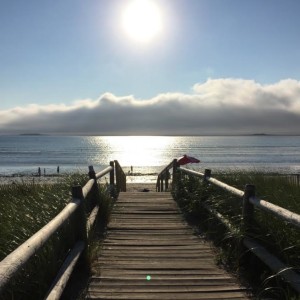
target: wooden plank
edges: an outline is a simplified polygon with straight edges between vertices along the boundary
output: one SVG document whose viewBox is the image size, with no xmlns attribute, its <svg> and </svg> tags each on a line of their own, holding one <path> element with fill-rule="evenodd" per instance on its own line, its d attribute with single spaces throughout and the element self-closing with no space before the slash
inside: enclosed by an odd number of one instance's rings
<svg viewBox="0 0 300 300">
<path fill-rule="evenodd" d="M 88 299 L 108 299 L 106 300 L 112 299 L 117 300 L 130 299 L 134 300 L 137 299 L 142 300 L 146 299 L 159 300 L 168 300 L 172 299 L 177 300 L 177 299 L 184 300 L 182 299 L 189 300 L 198 300 L 202 299 L 211 300 L 226 300 L 241 299 L 245 299 L 244 293 L 234 293 L 228 292 L 220 294 L 210 293 L 190 293 L 192 292 L 184 293 L 150 293 L 152 294 L 146 293 L 123 293 L 125 292 L 105 293 L 103 292 L 99 294 L 93 293 L 88 292 Z"/>
<path fill-rule="evenodd" d="M 151 280 L 151 281 L 156 280 L 156 281 L 163 280 L 164 280 L 163 284 L 164 283 L 168 281 L 178 284 L 178 280 L 182 280 L 180 281 L 184 282 L 189 280 L 193 280 L 197 282 L 213 281 L 230 281 L 234 282 L 234 278 L 233 280 L 229 275 L 222 275 L 224 274 L 218 275 L 214 274 L 210 275 L 208 274 L 199 276 L 199 274 L 193 274 L 181 276 L 177 274 L 170 275 L 168 274 L 159 274 L 157 275 L 152 275 Z M 139 281 L 144 281 L 147 279 L 145 275 L 146 274 L 127 274 L 129 275 L 117 276 L 118 275 L 111 276 L 107 275 L 95 276 L 92 277 L 94 282 L 104 282 L 105 280 L 112 281 L 122 281 L 133 282 L 138 284 Z"/>
<path fill-rule="evenodd" d="M 203 277 L 204 276 L 225 276 L 223 275 L 230 276 L 226 272 L 218 268 L 214 270 L 213 269 L 208 271 L 203 269 L 186 270 L 184 269 L 177 270 L 159 269 L 155 270 L 151 270 L 151 274 L 149 270 L 141 269 L 137 270 L 127 269 L 119 270 L 103 268 L 102 270 L 101 268 L 101 276 L 106 276 L 110 275 L 117 276 L 123 275 L 121 276 L 143 275 L 148 276 L 146 275 L 156 276 L 179 277 L 183 278 L 183 277 L 195 275 L 199 276 L 199 279 Z"/>
<path fill-rule="evenodd" d="M 202 238 L 195 234 L 183 219 L 174 201 L 169 193 L 151 193 L 121 193 L 109 223 L 107 236 L 103 243 L 99 257 L 92 266 L 93 273 L 88 290 L 87 299 L 247 299 L 246 289 L 238 284 L 234 278 L 216 266 L 214 253 L 211 246 Z"/>
<path fill-rule="evenodd" d="M 141 286 L 137 285 L 126 285 L 108 286 L 95 284 L 91 283 L 89 288 L 90 292 L 99 292 L 110 293 L 119 292 L 130 293 L 135 292 L 142 293 L 140 292 L 149 293 L 159 293 L 157 292 L 163 293 L 170 292 L 172 293 L 177 292 L 181 293 L 182 292 L 221 292 L 230 291 L 230 292 L 237 291 L 239 292 L 243 290 L 239 287 L 235 287 L 230 285 L 229 286 L 225 285 L 220 286 L 206 285 L 202 286 L 198 285 L 182 285 L 177 283 L 177 285 L 169 285 L 153 284 L 147 283 Z"/>
</svg>

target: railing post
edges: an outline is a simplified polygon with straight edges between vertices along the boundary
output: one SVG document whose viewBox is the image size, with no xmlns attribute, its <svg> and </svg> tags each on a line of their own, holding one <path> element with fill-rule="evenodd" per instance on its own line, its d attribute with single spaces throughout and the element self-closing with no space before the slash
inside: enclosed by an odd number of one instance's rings
<svg viewBox="0 0 300 300">
<path fill-rule="evenodd" d="M 123 170 L 122 171 L 121 176 L 122 174 L 121 181 L 122 192 L 126 192 L 127 188 L 126 190 L 126 175 Z"/>
<path fill-rule="evenodd" d="M 94 180 L 93 188 L 93 192 L 94 194 L 91 202 L 92 208 L 96 206 L 94 205 L 97 205 L 97 201 L 99 198 L 99 191 L 96 176 L 96 174 L 94 170 L 93 166 L 89 166 L 89 174 L 88 172 L 89 178 Z"/>
<path fill-rule="evenodd" d="M 207 182 L 207 178 L 208 180 L 211 176 L 211 169 L 205 169 L 204 174 L 203 181 L 206 182 Z"/>
<path fill-rule="evenodd" d="M 119 193 L 121 188 L 120 179 L 120 167 L 118 163 L 119 162 L 115 160 L 114 162 L 115 168 L 115 178 L 117 193 Z"/>
<path fill-rule="evenodd" d="M 160 174 L 157 179 L 156 187 L 156 191 L 159 192 L 160 192 Z"/>
<path fill-rule="evenodd" d="M 160 191 L 163 192 L 164 190 L 163 178 L 163 174 L 161 174 L 160 181 Z"/>
<path fill-rule="evenodd" d="M 169 185 L 169 178 L 170 174 L 169 176 L 169 170 L 167 169 L 165 173 L 166 178 L 165 179 L 165 189 L 167 192 Z"/>
<path fill-rule="evenodd" d="M 126 192 L 126 176 L 122 168 L 117 160 L 114 161 L 115 168 L 115 172 L 116 182 L 117 192 Z"/>
<path fill-rule="evenodd" d="M 72 198 L 75 198 L 80 200 L 80 204 L 75 214 L 74 215 L 76 230 L 77 235 L 77 239 L 84 241 L 84 242 L 86 246 L 87 240 L 87 225 L 86 227 L 87 221 L 85 212 L 84 195 L 83 197 L 82 187 L 80 186 L 75 186 L 73 187 L 72 188 Z"/>
<path fill-rule="evenodd" d="M 110 173 L 110 185 L 113 186 L 114 186 L 115 177 L 114 172 L 115 172 L 114 169 L 114 161 L 110 161 L 110 166 L 113 168 L 111 172 Z"/>
<path fill-rule="evenodd" d="M 172 172 L 173 174 L 172 185 L 172 189 L 174 189 L 176 184 L 177 178 L 177 167 L 178 169 L 177 159 L 173 159 L 173 168 Z"/>
<path fill-rule="evenodd" d="M 250 198 L 255 196 L 255 186 L 250 184 L 246 184 L 245 186 L 243 200 L 243 209 L 242 213 L 243 217 L 243 221 L 245 229 L 245 230 L 249 230 L 251 227 L 253 223 L 254 215 L 254 208 L 253 204 L 251 204 L 249 200 Z"/>
<path fill-rule="evenodd" d="M 178 166 L 177 159 L 174 159 L 173 162 L 173 175 L 176 174 Z"/>
<path fill-rule="evenodd" d="M 89 166 L 88 169 L 89 167 L 89 173 L 88 174 L 90 179 L 96 179 L 96 174 L 94 170 L 93 166 Z"/>
<path fill-rule="evenodd" d="M 117 167 L 114 161 L 110 161 L 110 166 L 112 167 L 112 171 L 110 173 L 110 183 L 108 189 L 110 196 L 114 198 L 117 198 L 117 195 L 118 191 L 116 189 L 115 180 L 117 169 Z"/>
</svg>

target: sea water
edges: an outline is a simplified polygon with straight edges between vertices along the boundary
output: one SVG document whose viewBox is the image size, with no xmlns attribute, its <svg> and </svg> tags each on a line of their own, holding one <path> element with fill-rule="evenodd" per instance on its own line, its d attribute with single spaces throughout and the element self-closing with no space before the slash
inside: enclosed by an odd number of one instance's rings
<svg viewBox="0 0 300 300">
<path fill-rule="evenodd" d="M 57 166 L 60 166 L 60 172 L 64 173 L 77 171 L 86 173 L 89 165 L 93 165 L 97 172 L 108 166 L 111 160 L 118 160 L 125 172 L 129 172 L 132 168 L 134 173 L 147 175 L 157 173 L 174 159 L 186 154 L 202 160 L 199 164 L 189 164 L 189 168 L 202 171 L 207 168 L 217 171 L 228 171 L 233 169 L 244 170 L 254 170 L 267 172 L 300 173 L 300 136 L 267 136 L 262 136 L 176 136 L 107 136 L 103 137 L 99 136 L 0 136 L 0 175 L 8 176 L 14 174 L 35 174 L 39 167 L 48 174 L 57 173 Z"/>
</svg>

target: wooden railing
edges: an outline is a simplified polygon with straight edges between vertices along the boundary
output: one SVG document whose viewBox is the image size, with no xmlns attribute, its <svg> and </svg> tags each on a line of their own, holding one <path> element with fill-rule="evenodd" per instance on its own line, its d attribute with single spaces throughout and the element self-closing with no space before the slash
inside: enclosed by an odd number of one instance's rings
<svg viewBox="0 0 300 300">
<path fill-rule="evenodd" d="M 96 174 L 92 166 L 89 167 L 89 181 L 83 187 L 75 185 L 72 189 L 72 198 L 69 204 L 53 219 L 41 229 L 0 262 L 0 294 L 6 286 L 18 272 L 34 255 L 40 249 L 41 249 L 54 233 L 58 231 L 71 217 L 75 220 L 73 229 L 77 234 L 77 240 L 64 262 L 45 299 L 59 299 L 79 258 L 85 251 L 87 245 L 87 241 L 98 214 L 99 208 L 99 204 L 96 198 L 99 194 L 98 187 L 98 180 L 108 173 L 110 174 L 110 186 L 116 186 L 117 190 L 123 191 L 126 190 L 126 176 L 124 180 L 122 173 L 122 169 L 117 161 L 112 161 L 108 167 Z M 88 195 L 97 195 L 91 198 L 91 213 L 86 218 L 85 202 Z M 117 181 L 114 180 L 116 174 Z"/>
<path fill-rule="evenodd" d="M 126 175 L 117 160 L 114 161 L 115 165 L 115 169 L 116 181 L 116 185 L 118 192 L 126 192 Z"/>
<path fill-rule="evenodd" d="M 169 189 L 169 185 L 171 177 L 170 169 L 171 170 L 172 170 L 173 183 L 176 179 L 176 173 L 178 165 L 177 163 L 177 159 L 174 159 L 171 163 L 164 168 L 158 175 L 156 186 L 156 191 L 161 192 L 166 191 Z"/>
<path fill-rule="evenodd" d="M 300 228 L 300 215 L 261 199 L 257 198 L 255 194 L 255 186 L 250 184 L 245 185 L 244 191 L 238 189 L 216 179 L 211 177 L 211 170 L 207 169 L 203 173 L 177 166 L 177 161 L 173 160 L 158 176 L 157 185 L 157 191 L 162 191 L 167 188 L 169 184 L 167 181 L 166 172 L 172 168 L 174 168 L 173 174 L 173 185 L 175 184 L 174 179 L 179 180 L 181 178 L 180 174 L 199 177 L 206 182 L 214 185 L 240 198 L 242 202 L 242 219 L 245 233 L 249 232 L 253 223 L 254 217 L 254 209 L 255 207 L 273 215 L 274 216 L 281 219 L 298 228 Z M 245 235 L 243 238 L 243 245 L 264 262 L 274 273 L 279 274 L 287 282 L 300 294 L 300 275 L 282 262 L 258 242 L 253 238 Z M 218 220 L 224 224 L 228 230 L 234 230 L 235 226 L 219 212 L 206 204 L 202 204 L 205 208 L 215 215 Z"/>
</svg>

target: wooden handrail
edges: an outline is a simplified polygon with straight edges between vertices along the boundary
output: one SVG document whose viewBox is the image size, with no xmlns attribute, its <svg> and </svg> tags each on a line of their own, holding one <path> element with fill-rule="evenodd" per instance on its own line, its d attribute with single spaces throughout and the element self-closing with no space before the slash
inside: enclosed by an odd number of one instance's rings
<svg viewBox="0 0 300 300">
<path fill-rule="evenodd" d="M 250 197 L 249 201 L 256 207 L 261 209 L 274 215 L 300 228 L 300 215 L 292 212 L 277 205 L 271 203 L 265 200 L 260 199 L 254 196 L 255 197 Z M 241 198 L 243 197 L 245 192 L 231 186 L 225 183 L 214 178 L 210 177 L 205 179 L 209 182 Z M 199 177 L 203 177 L 205 174 L 184 168 L 180 167 L 178 170 L 189 175 L 191 175 Z"/>
<path fill-rule="evenodd" d="M 254 207 L 258 208 L 272 214 L 277 217 L 299 228 L 300 228 L 300 215 L 292 212 L 279 206 L 273 204 L 265 200 L 259 199 L 255 196 L 255 189 L 254 185 L 246 184 L 244 192 L 223 182 L 211 177 L 211 171 L 206 169 L 204 174 L 199 172 L 180 167 L 178 171 L 191 176 L 202 177 L 207 182 L 217 186 L 236 196 L 240 197 L 243 202 L 243 218 L 246 234 L 251 227 L 254 211 Z M 299 293 L 300 293 L 300 277 L 298 273 L 294 271 L 265 249 L 265 248 L 252 238 L 250 238 L 245 235 L 243 239 L 243 244 L 253 253 L 258 257 L 272 270 L 279 275 Z M 217 217 L 228 229 L 235 228 L 230 222 L 215 210 L 210 208 L 208 205 L 204 204 L 204 207 L 217 215 Z"/>
<path fill-rule="evenodd" d="M 126 175 L 122 168 L 117 160 L 114 161 L 115 166 L 116 182 L 116 184 L 118 192 L 126 192 Z"/>
<path fill-rule="evenodd" d="M 113 171 L 113 167 L 111 166 L 110 166 L 106 168 L 95 175 L 96 179 L 98 180 L 104 176 L 112 171 Z"/>
<path fill-rule="evenodd" d="M 83 251 L 85 247 L 85 243 L 82 241 L 78 241 L 70 252 L 68 256 L 56 277 L 54 281 L 50 290 L 45 298 L 45 300 L 56 300 L 60 299 L 61 296 L 72 273 L 80 256 Z"/>
<path fill-rule="evenodd" d="M 2 291 L 4 287 L 16 272 L 40 249 L 47 241 L 70 217 L 78 208 L 80 204 L 80 199 L 73 199 L 71 203 L 70 203 L 52 220 L 20 246 L 15 250 L 3 259 L 0 263 L 0 291 Z"/>
<path fill-rule="evenodd" d="M 252 252 L 262 261 L 267 265 L 269 266 L 272 271 L 276 274 L 278 274 L 283 277 L 286 281 L 288 283 L 299 293 L 300 293 L 300 278 L 298 273 L 291 268 L 288 267 L 277 258 L 268 251 L 261 245 L 258 242 L 251 238 L 245 237 L 243 240 L 243 244 Z"/>
<path fill-rule="evenodd" d="M 249 201 L 255 206 L 267 212 L 271 213 L 277 217 L 292 224 L 297 227 L 300 228 L 300 215 L 292 212 L 279 206 L 273 204 L 264 200 L 260 199 L 256 197 L 250 197 Z"/>
<path fill-rule="evenodd" d="M 92 166 L 89 167 L 89 175 L 90 179 L 82 188 L 79 186 L 73 188 L 71 202 L 55 217 L 41 229 L 7 256 L 0 262 L 0 294 L 8 283 L 14 276 L 29 260 L 38 250 L 42 248 L 52 235 L 69 220 L 71 216 L 78 212 L 78 216 L 84 224 L 77 223 L 79 235 L 79 239 L 67 257 L 63 266 L 60 271 L 56 280 L 48 294 L 46 299 L 59 299 L 60 296 L 64 288 L 79 257 L 85 249 L 87 236 L 96 219 L 99 209 L 99 205 L 96 205 L 92 210 L 88 219 L 86 219 L 84 210 L 79 212 L 79 208 L 84 208 L 83 203 L 90 192 L 98 188 L 97 181 L 105 175 L 110 173 L 110 179 L 114 179 L 114 171 L 115 167 L 113 162 L 108 167 L 96 174 Z M 126 189 L 126 177 L 125 179 L 125 191 Z M 118 163 L 119 169 L 119 173 L 121 168 Z M 114 181 L 109 183 L 114 185 Z"/>
<path fill-rule="evenodd" d="M 170 163 L 158 174 L 156 186 L 156 191 L 161 192 L 165 190 L 168 190 L 170 173 L 169 170 L 172 169 L 173 178 L 173 182 L 174 180 L 176 175 L 176 171 L 178 166 L 177 159 L 175 159 Z M 165 186 L 164 184 L 165 182 Z"/>
</svg>

